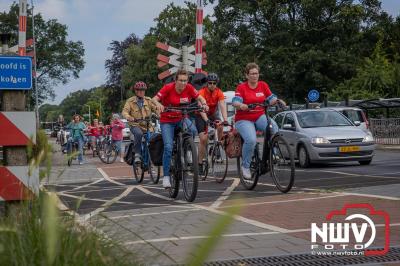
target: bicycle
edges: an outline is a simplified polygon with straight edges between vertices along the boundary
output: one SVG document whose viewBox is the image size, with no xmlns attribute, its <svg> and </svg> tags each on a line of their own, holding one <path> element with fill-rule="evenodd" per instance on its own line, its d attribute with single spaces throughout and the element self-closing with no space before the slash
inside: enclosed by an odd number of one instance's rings
<svg viewBox="0 0 400 266">
<path fill-rule="evenodd" d="M 191 202 L 196 198 L 198 185 L 198 163 L 197 150 L 193 138 L 184 122 L 184 118 L 189 118 L 190 113 L 199 111 L 203 111 L 203 108 L 199 107 L 196 102 L 196 105 L 190 105 L 178 107 L 169 107 L 165 108 L 164 112 L 173 111 L 180 111 L 182 114 L 182 127 L 177 127 L 175 130 L 170 172 L 171 180 L 171 187 L 169 190 L 169 194 L 171 198 L 176 198 L 179 192 L 180 183 L 181 179 L 183 183 L 183 190 L 186 201 Z"/>
<path fill-rule="evenodd" d="M 76 160 L 77 156 L 77 155 L 79 152 L 79 143 L 76 141 L 72 141 L 71 144 L 71 149 L 68 149 L 67 147 L 67 162 L 68 166 L 71 166 L 73 160 Z M 66 145 L 68 145 L 67 143 Z"/>
<path fill-rule="evenodd" d="M 105 131 L 105 135 L 103 139 L 97 143 L 96 141 L 96 145 L 97 151 L 98 156 L 103 163 L 110 164 L 114 163 L 116 159 L 118 154 L 117 153 L 116 148 L 112 141 L 111 130 L 111 128 L 106 128 Z"/>
<path fill-rule="evenodd" d="M 241 182 L 244 187 L 249 190 L 254 189 L 257 184 L 260 175 L 266 174 L 269 171 L 277 189 L 286 194 L 293 186 L 295 175 L 295 166 L 294 157 L 288 143 L 279 132 L 272 136 L 272 128 L 271 119 L 268 114 L 268 109 L 269 105 L 266 103 L 261 104 L 255 103 L 257 104 L 248 104 L 248 109 L 253 109 L 258 106 L 264 107 L 263 108 L 268 121 L 264 136 L 264 142 L 262 156 L 260 159 L 259 148 L 259 143 L 256 143 L 250 166 L 251 175 L 250 179 L 245 178 L 241 170 L 241 157 L 237 157 L 237 166 Z M 281 179 L 284 179 L 286 173 L 287 182 L 284 185 Z"/>
<path fill-rule="evenodd" d="M 160 177 L 160 166 L 155 166 L 153 164 L 150 157 L 149 146 L 151 137 L 150 126 L 152 122 L 156 122 L 157 116 L 153 115 L 151 117 L 147 117 L 143 119 L 135 119 L 135 122 L 139 123 L 144 122 L 146 123 L 146 130 L 145 135 L 144 133 L 142 137 L 141 152 L 142 158 L 139 166 L 133 163 L 133 170 L 136 181 L 139 183 L 143 182 L 145 172 L 148 171 L 150 178 L 154 184 L 158 184 Z M 153 171 L 155 167 L 157 167 L 157 172 Z"/>
<path fill-rule="evenodd" d="M 215 130 L 208 133 L 209 142 L 206 147 L 205 159 L 203 161 L 203 173 L 200 173 L 200 176 L 203 181 L 207 178 L 210 168 L 211 164 L 211 174 L 215 179 L 217 183 L 222 183 L 227 175 L 228 165 L 228 158 L 225 153 L 223 143 L 219 139 L 217 127 L 218 127 L 217 123 L 210 121 L 209 126 Z M 224 125 L 227 126 L 233 127 L 230 125 Z"/>
</svg>

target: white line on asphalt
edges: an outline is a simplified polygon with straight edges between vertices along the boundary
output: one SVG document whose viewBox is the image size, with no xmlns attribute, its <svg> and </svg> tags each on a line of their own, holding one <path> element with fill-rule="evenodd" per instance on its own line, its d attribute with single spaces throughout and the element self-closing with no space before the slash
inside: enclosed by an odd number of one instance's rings
<svg viewBox="0 0 400 266">
<path fill-rule="evenodd" d="M 285 200 L 277 201 L 259 202 L 251 203 L 247 203 L 235 205 L 229 205 L 221 207 L 222 208 L 227 208 L 237 206 L 250 206 L 268 204 L 287 203 L 291 202 L 306 201 L 316 200 L 328 198 L 342 197 L 347 195 L 333 195 L 329 196 L 326 196 L 309 198 L 299 199 Z"/>
<path fill-rule="evenodd" d="M 124 243 L 124 245 L 144 244 L 144 243 L 174 241 L 184 240 L 201 239 L 209 238 L 212 236 L 183 236 L 181 237 L 172 237 L 166 238 L 150 239 L 146 240 L 130 241 Z M 258 232 L 241 233 L 231 234 L 223 234 L 222 237 L 236 237 L 251 236 L 268 235 L 281 234 L 283 233 L 288 234 L 293 233 L 308 232 L 312 230 L 309 228 L 303 228 L 305 229 L 300 229 L 288 230 L 285 232 L 274 231 Z M 400 226 L 400 223 L 396 223 L 394 224 L 390 224 L 390 227 L 399 226 Z M 377 224 L 374 226 L 379 227 L 383 227 L 386 225 L 384 224 Z"/>
<path fill-rule="evenodd" d="M 374 198 L 385 199 L 399 201 L 400 199 L 399 197 L 395 197 L 379 195 L 369 194 L 353 192 L 338 192 L 338 193 L 346 195 L 357 196 L 369 197 Z"/>
<path fill-rule="evenodd" d="M 151 216 L 156 215 L 162 215 L 176 213 L 185 212 L 196 211 L 200 211 L 200 209 L 197 209 L 194 208 L 190 209 L 179 210 L 169 211 L 158 212 L 146 213 L 134 214 L 128 215 L 114 216 L 110 216 L 108 212 L 108 218 L 111 219 L 119 219 L 131 217 Z M 169 205 L 168 207 L 170 207 Z"/>
<path fill-rule="evenodd" d="M 110 206 L 114 203 L 118 201 L 122 198 L 128 195 L 135 187 L 133 186 L 128 186 L 125 191 L 118 196 L 110 200 L 103 204 L 101 208 L 97 208 L 97 209 L 91 212 L 80 217 L 80 220 L 85 221 L 105 210 L 106 208 Z"/>
<path fill-rule="evenodd" d="M 97 180 L 87 184 L 80 186 L 74 188 L 69 190 L 63 191 L 65 192 L 69 191 L 73 191 L 78 190 L 85 187 L 90 186 L 94 184 L 98 183 L 104 180 L 104 178 L 101 178 Z"/>
<path fill-rule="evenodd" d="M 240 182 L 240 180 L 241 179 L 238 178 L 234 179 L 232 185 L 227 188 L 222 194 L 210 207 L 213 208 L 217 208 L 229 197 L 233 190 L 237 187 Z"/>
<path fill-rule="evenodd" d="M 119 185 L 126 186 L 126 184 L 121 183 L 117 181 L 113 180 L 106 174 L 102 168 L 97 168 L 97 169 L 103 177 L 106 180 L 112 183 Z"/>
<path fill-rule="evenodd" d="M 325 170 L 303 170 L 301 171 L 308 172 L 320 172 L 331 173 L 345 175 L 352 176 L 369 177 L 379 178 L 388 179 L 399 179 L 400 177 L 390 177 L 378 175 L 367 175 L 363 174 L 349 173 L 337 171 Z M 296 168 L 296 171 L 300 171 L 302 170 L 297 170 Z"/>
</svg>

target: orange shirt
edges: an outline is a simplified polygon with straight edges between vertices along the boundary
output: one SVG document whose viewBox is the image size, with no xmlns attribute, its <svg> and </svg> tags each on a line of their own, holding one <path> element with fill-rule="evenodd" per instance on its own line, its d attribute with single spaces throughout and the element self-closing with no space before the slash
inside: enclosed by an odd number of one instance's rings
<svg viewBox="0 0 400 266">
<path fill-rule="evenodd" d="M 208 107 L 209 105 L 209 110 L 207 113 L 207 115 L 211 116 L 215 113 L 218 106 L 218 102 L 225 99 L 224 95 L 221 89 L 217 87 L 211 92 L 207 87 L 203 87 L 205 88 L 200 89 L 199 94 L 206 100 Z"/>
</svg>

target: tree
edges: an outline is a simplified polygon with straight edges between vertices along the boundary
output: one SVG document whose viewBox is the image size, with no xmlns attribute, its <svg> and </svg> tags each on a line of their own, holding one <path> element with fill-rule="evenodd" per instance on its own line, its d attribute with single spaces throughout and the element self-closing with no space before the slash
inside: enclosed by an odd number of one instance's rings
<svg viewBox="0 0 400 266">
<path fill-rule="evenodd" d="M 54 87 L 60 84 L 67 84 L 71 78 L 78 78 L 80 72 L 84 67 L 84 49 L 81 41 L 74 42 L 67 40 L 67 26 L 60 23 L 55 19 L 45 21 L 40 13 L 34 16 L 35 24 L 36 50 L 37 60 L 36 65 L 37 69 L 38 99 L 40 103 L 48 99 L 55 100 Z M 0 32 L 10 32 L 13 36 L 11 45 L 16 45 L 18 38 L 18 21 L 19 9 L 18 4 L 13 3 L 8 13 L 4 12 L 0 14 Z M 32 14 L 31 9 L 28 9 L 27 24 L 27 39 L 32 38 L 33 34 L 32 27 Z M 29 101 L 34 104 L 34 98 L 32 93 Z"/>
</svg>

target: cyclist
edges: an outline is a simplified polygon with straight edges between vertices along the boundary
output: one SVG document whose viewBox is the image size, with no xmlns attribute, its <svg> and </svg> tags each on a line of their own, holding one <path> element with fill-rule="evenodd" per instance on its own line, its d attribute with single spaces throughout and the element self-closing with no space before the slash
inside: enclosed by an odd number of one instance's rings
<svg viewBox="0 0 400 266">
<path fill-rule="evenodd" d="M 96 151 L 96 141 L 100 139 L 102 135 L 102 131 L 100 126 L 99 123 L 98 119 L 93 119 L 93 125 L 88 128 L 88 133 L 89 141 L 91 144 L 93 151 Z"/>
<path fill-rule="evenodd" d="M 130 88 L 135 92 L 135 96 L 132 97 L 127 100 L 123 109 L 122 112 L 123 117 L 128 121 L 132 135 L 134 136 L 134 141 L 133 139 L 135 156 L 134 163 L 141 163 L 141 149 L 142 137 L 145 130 L 146 130 L 145 123 L 141 123 L 135 122 L 135 119 L 143 119 L 147 117 L 150 117 L 152 113 L 158 113 L 155 105 L 152 101 L 150 97 L 145 96 L 145 92 L 147 89 L 146 83 L 142 81 L 138 81 Z M 154 128 L 152 126 L 149 130 L 154 133 Z"/>
<path fill-rule="evenodd" d="M 78 160 L 80 165 L 83 164 L 83 152 L 84 136 L 84 132 L 86 128 L 83 122 L 80 121 L 81 117 L 78 113 L 73 116 L 73 122 L 72 122 L 67 125 L 67 129 L 69 129 L 70 133 L 67 144 L 67 150 L 69 153 L 71 152 L 73 143 L 76 142 L 78 143 L 79 151 Z"/>
<path fill-rule="evenodd" d="M 223 127 L 221 122 L 227 124 L 227 111 L 225 102 L 224 95 L 221 89 L 217 87 L 219 80 L 219 76 L 215 73 L 209 73 L 207 76 L 207 86 L 200 89 L 199 93 L 206 101 L 209 107 L 209 111 L 206 113 L 200 113 L 195 116 L 196 126 L 197 130 L 199 134 L 198 159 L 199 163 L 199 172 L 203 174 L 203 160 L 205 156 L 207 141 L 208 143 L 207 124 L 210 121 L 218 121 L 218 126 L 217 128 L 218 136 L 222 136 L 223 131 Z M 222 114 L 223 119 L 222 121 L 218 111 Z"/>
<path fill-rule="evenodd" d="M 276 95 L 272 94 L 267 83 L 259 80 L 259 66 L 255 63 L 248 63 L 245 68 L 245 75 L 247 80 L 237 86 L 233 100 L 232 99 L 233 105 L 237 110 L 235 116 L 235 126 L 244 141 L 244 144 L 242 148 L 242 164 L 241 168 L 244 178 L 250 179 L 251 177 L 250 167 L 251 159 L 257 141 L 256 134 L 256 130 L 265 131 L 267 124 L 267 118 L 262 107 L 257 107 L 249 111 L 248 104 L 259 103 L 264 103 L 265 100 L 271 105 L 275 105 L 279 101 L 284 105 L 286 104 L 282 101 L 277 99 Z M 275 121 L 271 118 L 272 126 L 272 133 L 276 133 L 278 131 L 278 127 Z"/>
<path fill-rule="evenodd" d="M 111 123 L 112 137 L 112 143 L 115 145 L 117 154 L 118 155 L 120 156 L 120 162 L 124 162 L 123 158 L 121 155 L 121 148 L 123 136 L 122 130 L 125 128 L 125 124 L 120 120 L 120 116 L 117 114 L 113 114 Z"/>
<path fill-rule="evenodd" d="M 189 76 L 187 71 L 182 69 L 177 71 L 175 77 L 175 81 L 164 85 L 158 93 L 153 97 L 153 101 L 157 104 L 157 109 L 161 112 L 160 123 L 164 146 L 163 159 L 163 174 L 164 172 L 163 185 L 164 188 L 170 188 L 171 186 L 169 173 L 173 146 L 175 128 L 182 126 L 181 119 L 182 121 L 182 115 L 180 111 L 174 112 L 171 111 L 167 112 L 163 112 L 165 107 L 178 107 L 182 104 L 190 104 L 192 99 L 196 99 L 203 107 L 208 112 L 208 107 L 205 100 L 192 85 L 188 83 Z M 197 133 L 196 129 L 194 124 L 189 119 L 185 118 L 183 122 L 189 129 L 193 136 Z"/>
</svg>

